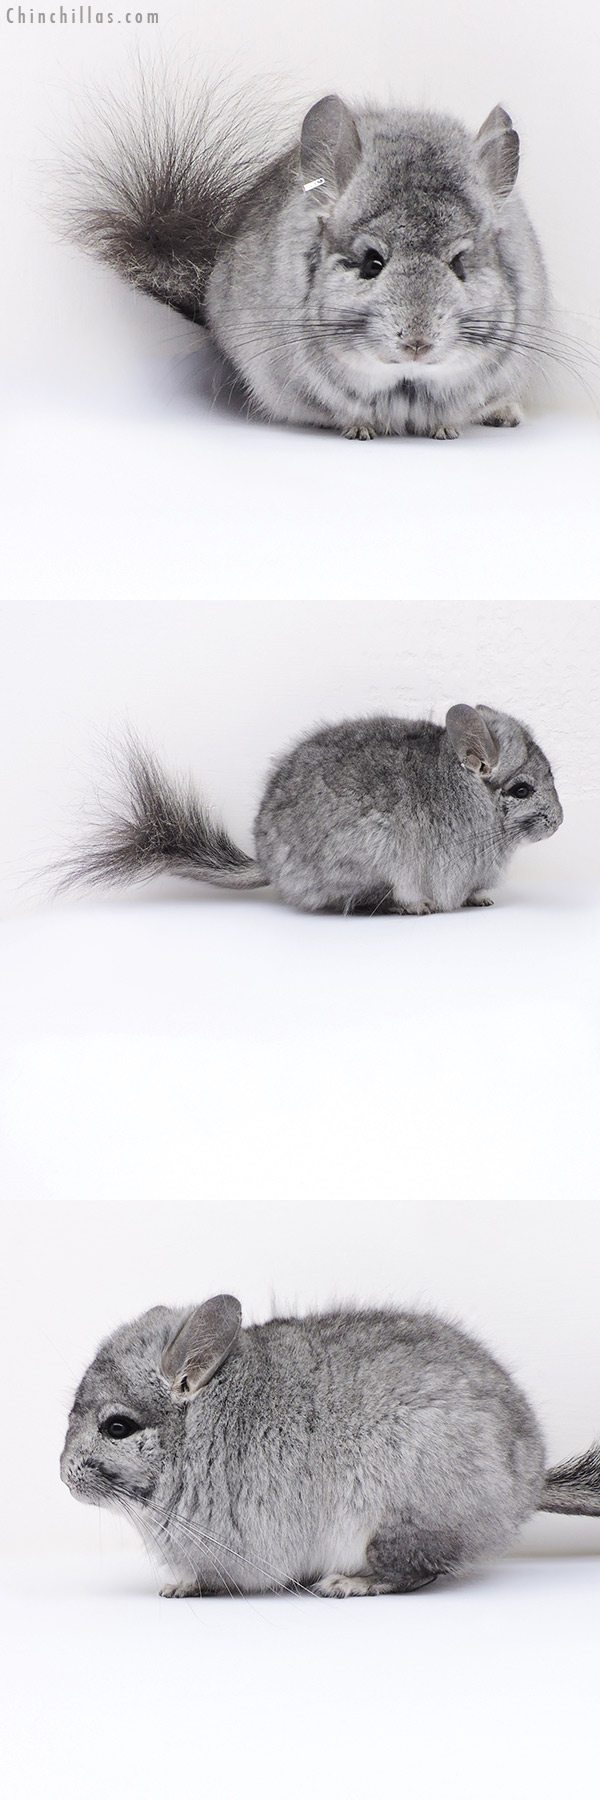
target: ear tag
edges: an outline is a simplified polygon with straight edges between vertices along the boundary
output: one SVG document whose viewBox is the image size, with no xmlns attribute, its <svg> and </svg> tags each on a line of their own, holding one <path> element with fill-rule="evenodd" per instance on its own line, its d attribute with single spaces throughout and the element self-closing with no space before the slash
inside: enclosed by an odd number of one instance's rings
<svg viewBox="0 0 600 1800">
<path fill-rule="evenodd" d="M 308 193 L 325 185 L 325 178 L 317 178 L 303 184 L 303 192 Z"/>
</svg>

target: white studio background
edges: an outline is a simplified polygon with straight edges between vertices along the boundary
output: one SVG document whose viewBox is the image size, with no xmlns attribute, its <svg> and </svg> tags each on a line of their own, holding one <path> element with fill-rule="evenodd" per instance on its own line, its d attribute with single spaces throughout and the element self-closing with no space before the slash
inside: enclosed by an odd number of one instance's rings
<svg viewBox="0 0 600 1800">
<path fill-rule="evenodd" d="M 594 1206 L 479 1205 L 333 1204 L 323 1195 L 298 1206 L 192 1203 L 176 1196 L 159 1205 L 113 1205 L 108 1194 L 104 1204 L 37 1205 L 34 1198 L 7 1222 L 4 1231 L 2 1329 L 6 1356 L 13 1366 L 17 1344 L 18 1380 L 8 1383 L 4 1426 L 17 1479 L 3 1488 L 3 1541 L 15 1550 L 107 1552 L 115 1547 L 132 1548 L 131 1533 L 97 1510 L 76 1505 L 59 1481 L 57 1465 L 73 1391 L 101 1339 L 123 1320 L 159 1302 L 186 1305 L 223 1290 L 239 1294 L 247 1323 L 285 1312 L 352 1302 L 435 1309 L 463 1323 L 509 1367 L 536 1407 L 545 1432 L 550 1462 L 583 1451 L 598 1433 L 597 1328 L 600 1226 Z M 539 1517 L 523 1533 L 514 1549 L 527 1554 L 597 1554 L 600 1550 L 600 1521 Z"/>
<path fill-rule="evenodd" d="M 126 382 L 134 365 L 155 358 L 174 360 L 198 341 L 194 330 L 145 298 L 120 289 L 118 282 L 57 241 L 45 213 L 49 174 L 77 115 L 85 114 L 85 88 L 125 90 L 134 78 L 136 55 L 145 63 L 159 58 L 189 74 L 191 62 L 200 76 L 221 75 L 234 86 L 257 82 L 278 122 L 289 117 L 292 131 L 307 104 L 326 91 L 451 111 L 475 131 L 497 101 L 512 111 L 522 139 L 522 188 L 546 252 L 562 326 L 575 338 L 597 342 L 600 313 L 600 238 L 595 228 L 600 156 L 596 119 L 600 18 L 593 0 L 496 0 L 483 8 L 477 0 L 423 0 L 417 8 L 404 0 L 376 0 L 367 9 L 356 0 L 308 0 L 301 8 L 283 8 L 273 0 L 223 0 L 218 6 L 194 0 L 157 0 L 158 24 L 128 25 L 120 3 L 93 25 L 51 24 L 52 3 L 45 8 L 46 24 L 31 23 L 28 0 L 23 25 L 2 14 L 2 159 L 12 172 L 5 203 L 3 228 L 9 268 L 3 284 L 0 370 L 20 388 L 47 386 L 62 394 L 79 381 L 100 391 L 108 379 Z M 585 391 L 571 379 L 562 398 L 568 408 L 590 407 Z"/>
<path fill-rule="evenodd" d="M 487 702 L 526 720 L 552 763 L 566 818 L 553 840 L 521 850 L 512 865 L 513 877 L 536 884 L 589 882 L 598 875 L 600 795 L 600 615 L 592 603 L 472 605 L 391 605 L 373 593 L 368 604 L 352 599 L 325 606 L 281 600 L 254 604 L 205 602 L 102 605 L 32 601 L 5 606 L 0 623 L 3 694 L 1 716 L 4 870 L 1 899 L 5 910 L 22 911 L 45 901 L 49 889 L 38 876 L 95 818 L 115 785 L 109 749 L 129 726 L 173 773 L 191 774 L 243 847 L 251 847 L 251 826 L 271 760 L 312 726 L 346 716 L 387 711 L 442 721 L 449 704 Z M 173 897 L 184 885 L 172 881 L 165 889 Z M 377 588 L 377 558 L 373 556 L 373 583 Z"/>
</svg>

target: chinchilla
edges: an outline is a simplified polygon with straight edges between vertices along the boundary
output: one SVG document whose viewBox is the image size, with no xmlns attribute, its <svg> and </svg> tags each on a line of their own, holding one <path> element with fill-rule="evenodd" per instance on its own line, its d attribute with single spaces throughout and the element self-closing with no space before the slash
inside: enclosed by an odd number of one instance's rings
<svg viewBox="0 0 600 1800">
<path fill-rule="evenodd" d="M 515 193 L 520 142 L 507 111 L 497 105 L 475 136 L 449 115 L 393 108 L 349 107 L 336 95 L 327 95 L 308 111 L 296 141 L 275 157 L 252 147 L 257 131 L 250 106 L 247 121 L 218 97 L 179 104 L 145 87 L 138 110 L 109 111 L 104 143 L 73 156 L 72 198 L 64 217 L 70 234 L 133 284 L 206 327 L 258 410 L 270 420 L 332 428 L 356 439 L 391 433 L 453 439 L 468 424 L 516 425 L 536 371 L 552 353 L 547 280 L 540 248 L 522 201 Z"/>
<path fill-rule="evenodd" d="M 239 849 L 190 788 L 169 783 L 153 759 L 131 740 L 126 755 L 129 794 L 127 808 L 59 865 L 58 889 L 80 884 L 127 884 L 165 872 L 188 875 L 224 888 L 257 888 L 272 885 L 283 899 L 301 909 L 426 914 L 491 903 L 483 891 L 497 883 L 517 845 L 553 835 L 564 818 L 548 761 L 526 727 L 508 715 L 485 706 L 451 706 L 444 727 L 422 720 L 376 717 L 346 721 L 312 732 L 275 763 L 255 820 L 255 859 Z"/>
<path fill-rule="evenodd" d="M 102 1344 L 76 1392 L 61 1461 L 61 1476 L 76 1499 L 117 1508 L 137 1527 L 151 1552 L 157 1550 L 173 1581 L 160 1591 L 171 1596 L 308 1588 L 328 1598 L 410 1592 L 504 1552 L 520 1526 L 537 1511 L 600 1515 L 600 1447 L 546 1472 L 542 1434 L 530 1405 L 511 1377 L 477 1341 L 431 1314 L 345 1310 L 302 1318 L 280 1318 L 242 1329 L 239 1301 L 221 1294 L 188 1311 L 160 1305 L 120 1328 Z"/>
</svg>

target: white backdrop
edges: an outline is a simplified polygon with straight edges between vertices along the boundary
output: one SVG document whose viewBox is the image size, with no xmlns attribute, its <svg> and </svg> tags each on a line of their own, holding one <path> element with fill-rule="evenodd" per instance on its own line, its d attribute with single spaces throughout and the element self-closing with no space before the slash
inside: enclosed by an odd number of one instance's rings
<svg viewBox="0 0 600 1800">
<path fill-rule="evenodd" d="M 546 251 L 563 327 L 576 337 L 596 341 L 600 314 L 600 240 L 595 226 L 600 165 L 596 114 L 600 23 L 595 0 L 497 0 L 482 8 L 478 0 L 425 0 L 417 7 L 398 1 L 308 0 L 300 8 L 283 8 L 274 0 L 223 0 L 218 6 L 195 0 L 156 0 L 159 25 L 126 25 L 124 6 L 114 5 L 112 26 L 105 7 L 100 25 L 51 25 L 48 4 L 45 25 L 29 24 L 29 0 L 24 25 L 2 21 L 2 158 L 13 170 L 3 224 L 10 269 L 4 284 L 0 366 L 23 381 L 73 387 L 74 375 L 90 380 L 90 367 L 123 375 L 146 356 L 169 357 L 194 339 L 193 331 L 148 301 L 121 290 L 117 282 L 55 242 L 43 212 L 48 170 L 81 103 L 82 87 L 128 84 L 135 55 L 167 57 L 186 70 L 192 55 L 200 72 L 225 73 L 234 85 L 266 77 L 276 110 L 285 107 L 294 121 L 319 94 L 335 89 L 346 95 L 437 107 L 456 114 L 475 130 L 498 101 L 512 112 L 522 138 L 522 186 Z M 586 403 L 574 381 L 565 396 L 570 407 Z"/>
</svg>

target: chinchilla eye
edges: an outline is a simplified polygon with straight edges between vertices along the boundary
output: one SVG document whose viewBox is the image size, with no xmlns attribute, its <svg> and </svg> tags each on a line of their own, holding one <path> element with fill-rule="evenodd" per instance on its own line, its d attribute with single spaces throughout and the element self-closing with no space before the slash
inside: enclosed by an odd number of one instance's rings
<svg viewBox="0 0 600 1800">
<path fill-rule="evenodd" d="M 451 261 L 449 266 L 460 281 L 464 282 L 466 278 L 466 272 L 463 257 L 459 252 Z"/>
<path fill-rule="evenodd" d="M 368 249 L 365 253 L 361 263 L 359 272 L 362 279 L 369 280 L 375 279 L 385 266 L 385 261 L 379 252 L 373 249 Z"/>
<path fill-rule="evenodd" d="M 533 787 L 526 782 L 522 781 L 517 783 L 507 790 L 509 796 L 519 799 L 524 799 L 530 796 L 533 792 Z"/>
<path fill-rule="evenodd" d="M 104 1421 L 100 1428 L 101 1434 L 113 1440 L 123 1439 L 131 1435 L 140 1429 L 139 1425 L 127 1415 L 121 1414 L 114 1414 Z"/>
</svg>

